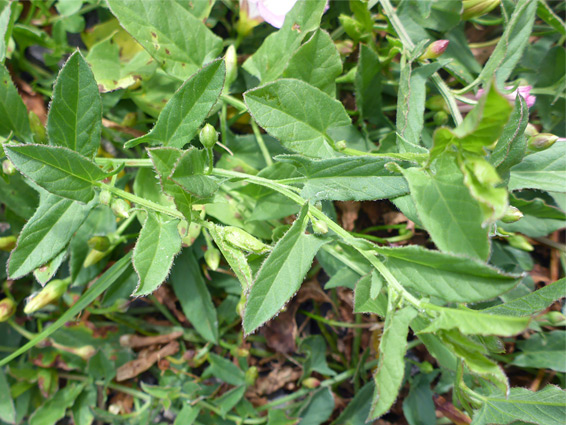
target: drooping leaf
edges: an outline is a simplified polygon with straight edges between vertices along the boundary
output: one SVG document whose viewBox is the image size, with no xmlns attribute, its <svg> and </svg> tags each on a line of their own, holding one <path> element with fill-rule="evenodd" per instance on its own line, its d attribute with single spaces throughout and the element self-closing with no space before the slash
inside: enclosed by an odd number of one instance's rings
<svg viewBox="0 0 566 425">
<path fill-rule="evenodd" d="M 549 369 L 564 373 L 566 372 L 566 358 L 564 355 L 564 348 L 566 345 L 566 331 L 560 330 L 556 330 L 546 333 L 538 333 L 531 336 L 526 340 L 518 341 L 516 347 L 516 355 L 512 362 L 513 365 L 524 367 L 540 369 Z"/>
<path fill-rule="evenodd" d="M 526 188 L 560 192 L 566 192 L 563 182 L 566 181 L 566 144 L 558 142 L 553 145 L 548 149 L 525 156 L 523 160 L 512 168 L 509 183 L 509 190 L 517 190 Z"/>
<path fill-rule="evenodd" d="M 172 266 L 174 258 L 181 249 L 181 238 L 177 229 L 179 220 L 151 211 L 146 211 L 147 217 L 144 223 L 135 247 L 133 257 L 133 265 L 139 277 L 139 283 L 133 295 L 139 296 L 149 294 L 158 288 L 166 278 Z"/>
<path fill-rule="evenodd" d="M 211 196 L 218 190 L 219 184 L 219 179 L 205 174 L 207 151 L 194 148 L 191 148 L 183 153 L 181 157 L 177 162 L 171 175 L 170 179 L 191 195 L 201 198 L 207 198 Z"/>
<path fill-rule="evenodd" d="M 308 204 L 304 205 L 299 216 L 290 229 L 277 243 L 258 272 L 248 297 L 244 315 L 244 329 L 246 334 L 250 334 L 278 313 L 281 309 L 298 290 L 318 250 L 324 242 L 315 236 L 304 234 L 308 221 Z"/>
<path fill-rule="evenodd" d="M 284 147 L 311 157 L 319 157 L 326 158 L 336 156 L 332 146 L 334 142 L 328 135 L 329 130 L 350 125 L 350 120 L 342 104 L 325 93 L 303 81 L 291 79 L 281 79 L 244 93 L 244 99 L 254 119 L 271 135 L 279 140 Z"/>
<path fill-rule="evenodd" d="M 92 158 L 96 153 L 100 144 L 102 121 L 102 104 L 97 85 L 91 69 L 78 49 L 67 61 L 61 70 L 53 89 L 53 96 L 48 116 L 47 129 L 50 145 L 66 147 L 86 157 Z"/>
<path fill-rule="evenodd" d="M 147 135 L 129 141 L 124 145 L 128 148 L 143 143 L 180 148 L 191 141 L 196 134 L 202 123 L 218 100 L 223 88 L 226 68 L 223 60 L 216 60 L 203 68 L 186 81 L 175 93 L 163 109 L 155 125 Z"/>
<path fill-rule="evenodd" d="M 60 253 L 83 222 L 95 204 L 94 201 L 87 204 L 83 204 L 42 191 L 38 208 L 35 213 L 26 224 L 20 233 L 17 246 L 12 253 L 8 265 L 8 274 L 13 279 L 17 279 L 31 272 L 36 268 L 42 266 Z"/>
<path fill-rule="evenodd" d="M 109 176 L 94 164 L 79 154 L 63 147 L 27 144 L 29 145 L 8 145 L 4 147 L 6 153 L 17 169 L 23 174 L 48 191 L 56 195 L 81 202 L 86 203 L 92 200 L 95 194 L 94 187 L 97 182 Z"/>
<path fill-rule="evenodd" d="M 12 131 L 19 140 L 28 143 L 32 141 L 32 135 L 27 110 L 12 81 L 8 70 L 2 65 L 0 65 L 0 115 L 3 117 L 0 121 L 0 136 L 6 138 Z"/>
<path fill-rule="evenodd" d="M 167 73 L 182 80 L 186 79 L 204 65 L 218 56 L 222 48 L 222 40 L 207 28 L 203 21 L 193 15 L 182 1 L 176 0 L 165 2 L 156 2 L 152 0 L 109 0 L 108 3 L 113 14 L 117 17 L 121 24 L 159 63 Z"/>
</svg>

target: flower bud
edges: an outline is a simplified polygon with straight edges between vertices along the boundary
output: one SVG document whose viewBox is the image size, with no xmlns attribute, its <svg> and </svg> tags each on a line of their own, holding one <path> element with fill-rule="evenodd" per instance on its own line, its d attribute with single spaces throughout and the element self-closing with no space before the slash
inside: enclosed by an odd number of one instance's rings
<svg viewBox="0 0 566 425">
<path fill-rule="evenodd" d="M 39 118 L 37 114 L 30 110 L 29 114 L 29 121 L 34 140 L 36 143 L 45 144 L 47 141 L 47 133 L 45 127 Z"/>
<path fill-rule="evenodd" d="M 0 322 L 3 322 L 9 319 L 15 313 L 16 309 L 16 305 L 13 300 L 12 300 L 8 298 L 4 298 L 4 299 L 0 301 Z"/>
<path fill-rule="evenodd" d="M 305 388 L 312 389 L 316 388 L 320 386 L 320 382 L 317 378 L 311 377 L 309 377 L 302 381 L 302 384 Z"/>
<path fill-rule="evenodd" d="M 218 134 L 213 126 L 208 123 L 201 129 L 199 135 L 199 139 L 203 146 L 207 149 L 212 149 L 218 141 Z"/>
<path fill-rule="evenodd" d="M 463 9 L 462 16 L 462 20 L 469 20 L 483 15 L 488 13 L 500 4 L 500 0 L 462 0 Z"/>
<path fill-rule="evenodd" d="M 231 44 L 226 51 L 225 58 L 226 71 L 225 84 L 225 88 L 229 89 L 230 85 L 236 80 L 238 71 L 237 54 L 235 46 Z"/>
<path fill-rule="evenodd" d="M 124 117 L 121 123 L 122 126 L 127 127 L 132 127 L 136 124 L 137 120 L 137 114 L 134 112 L 128 112 Z"/>
<path fill-rule="evenodd" d="M 128 203 L 124 200 L 120 198 L 116 198 L 113 202 L 112 201 L 111 208 L 113 212 L 117 217 L 124 218 L 124 219 L 129 217 L 129 210 L 130 208 Z"/>
<path fill-rule="evenodd" d="M 270 247 L 259 240 L 242 229 L 232 226 L 228 226 L 223 229 L 223 237 L 225 241 L 231 245 L 244 251 L 257 253 L 258 254 L 262 254 L 270 251 Z"/>
<path fill-rule="evenodd" d="M 523 217 L 523 213 L 517 208 L 513 206 L 508 206 L 507 211 L 506 209 L 505 213 L 501 219 L 502 223 L 512 223 L 516 222 Z"/>
<path fill-rule="evenodd" d="M 540 133 L 531 137 L 528 142 L 528 148 L 533 151 L 541 151 L 549 148 L 558 140 L 558 136 L 548 133 Z"/>
<path fill-rule="evenodd" d="M 81 357 L 84 361 L 89 359 L 96 354 L 96 349 L 92 345 L 88 345 L 80 347 L 71 347 L 62 345 L 52 341 L 52 346 L 57 349 Z"/>
<path fill-rule="evenodd" d="M 99 200 L 100 204 L 107 205 L 107 206 L 110 205 L 112 198 L 112 194 L 107 190 L 102 190 L 99 195 Z"/>
<path fill-rule="evenodd" d="M 2 172 L 6 175 L 14 175 L 16 172 L 17 171 L 13 163 L 8 159 L 7 159 L 2 162 Z"/>
<path fill-rule="evenodd" d="M 528 242 L 526 238 L 520 235 L 516 234 L 511 234 L 506 238 L 510 246 L 511 246 L 518 249 L 529 252 L 534 250 L 534 247 Z"/>
<path fill-rule="evenodd" d="M 241 347 L 238 347 L 235 354 L 236 354 L 237 357 L 241 357 L 246 358 L 250 356 L 249 350 L 246 349 Z"/>
<path fill-rule="evenodd" d="M 83 263 L 83 267 L 86 268 L 98 263 L 99 262 L 110 253 L 107 251 L 100 251 L 93 249 L 91 249 L 87 255 Z"/>
<path fill-rule="evenodd" d="M 245 379 L 246 385 L 250 386 L 254 385 L 255 382 L 259 375 L 259 374 L 258 370 L 256 366 L 251 366 L 245 373 Z"/>
<path fill-rule="evenodd" d="M 441 111 L 436 112 L 433 117 L 434 122 L 437 126 L 441 126 L 446 124 L 448 121 L 449 117 L 447 113 L 445 111 L 441 110 Z"/>
<path fill-rule="evenodd" d="M 529 123 L 528 123 L 525 130 L 525 135 L 531 137 L 535 136 L 540 133 L 539 132 L 535 126 L 533 124 Z"/>
<path fill-rule="evenodd" d="M 313 220 L 312 223 L 313 230 L 315 234 L 325 234 L 329 231 L 327 223 L 321 220 Z"/>
<path fill-rule="evenodd" d="M 428 98 L 425 103 L 426 108 L 427 108 L 432 111 L 443 111 L 447 112 L 447 106 L 445 100 L 439 95 L 435 95 Z"/>
<path fill-rule="evenodd" d="M 210 247 L 212 248 L 208 248 L 204 255 L 205 261 L 208 266 L 212 271 L 216 271 L 218 269 L 220 262 L 220 251 L 215 248 Z"/>
<path fill-rule="evenodd" d="M 4 237 L 0 237 L 0 250 L 8 252 L 13 250 L 15 247 L 17 242 L 17 238 L 14 236 L 6 236 Z"/>
<path fill-rule="evenodd" d="M 94 236 L 89 239 L 87 243 L 89 247 L 90 248 L 94 250 L 101 251 L 103 252 L 108 250 L 110 248 L 111 244 L 110 239 L 106 236 Z"/>
<path fill-rule="evenodd" d="M 24 313 L 28 315 L 42 308 L 60 298 L 66 291 L 70 283 L 70 279 L 60 280 L 59 278 L 51 281 L 40 291 L 34 295 L 31 296 L 24 309 Z"/>
<path fill-rule="evenodd" d="M 347 147 L 346 141 L 342 140 L 335 143 L 336 150 L 341 151 L 345 150 Z"/>
<path fill-rule="evenodd" d="M 425 51 L 419 58 L 420 61 L 431 59 L 435 59 L 441 56 L 446 50 L 449 44 L 449 40 L 438 40 L 433 42 L 429 45 Z"/>
</svg>

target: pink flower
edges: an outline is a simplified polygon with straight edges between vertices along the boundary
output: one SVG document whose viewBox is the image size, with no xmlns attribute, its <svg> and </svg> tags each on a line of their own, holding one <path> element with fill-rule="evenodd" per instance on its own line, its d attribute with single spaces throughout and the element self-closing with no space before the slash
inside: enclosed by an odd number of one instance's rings
<svg viewBox="0 0 566 425">
<path fill-rule="evenodd" d="M 510 102 L 514 103 L 518 92 L 522 97 L 523 97 L 527 104 L 529 108 L 533 106 L 536 100 L 536 96 L 529 94 L 533 86 L 527 85 L 529 86 L 519 86 L 516 90 L 509 94 L 505 94 L 504 97 L 508 99 Z M 475 98 L 478 99 L 484 94 L 484 89 L 479 89 Z M 509 90 L 513 88 L 512 86 L 506 86 L 504 89 Z"/>
<path fill-rule="evenodd" d="M 297 1 L 298 0 L 240 0 L 240 7 L 245 9 L 247 6 L 247 12 L 249 19 L 253 19 L 261 21 L 263 20 L 277 28 L 281 28 L 284 22 L 286 14 L 291 10 Z"/>
</svg>

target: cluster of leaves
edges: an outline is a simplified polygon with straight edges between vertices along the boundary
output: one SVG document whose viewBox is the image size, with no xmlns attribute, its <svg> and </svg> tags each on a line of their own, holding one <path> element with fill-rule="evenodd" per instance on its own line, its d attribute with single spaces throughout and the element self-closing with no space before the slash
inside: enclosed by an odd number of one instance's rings
<svg viewBox="0 0 566 425">
<path fill-rule="evenodd" d="M 333 1 L 297 1 L 278 30 L 251 20 L 234 1 L 74 0 L 15 2 L 0 0 L 0 99 L 3 172 L 0 183 L 3 295 L 1 303 L 0 423 L 54 424 L 68 415 L 78 425 L 94 423 L 257 424 L 361 424 L 381 418 L 395 423 L 560 424 L 566 416 L 565 318 L 560 302 L 566 287 L 558 269 L 566 262 L 563 230 L 566 217 L 566 147 L 563 138 L 549 147 L 528 143 L 532 128 L 564 138 L 565 117 L 563 5 L 531 0 L 504 0 L 490 14 L 465 22 L 461 10 L 472 0 Z M 448 48 L 440 58 L 426 56 L 427 46 L 436 39 L 449 40 Z M 374 227 L 355 220 L 361 201 L 375 212 Z M 529 109 L 525 97 L 510 94 L 520 85 L 530 85 L 537 104 Z M 489 48 L 490 58 L 481 59 L 478 48 Z M 349 329 L 345 340 L 332 329 Z M 383 220 L 392 211 L 397 222 Z M 51 99 L 48 114 L 43 96 Z"/>
</svg>

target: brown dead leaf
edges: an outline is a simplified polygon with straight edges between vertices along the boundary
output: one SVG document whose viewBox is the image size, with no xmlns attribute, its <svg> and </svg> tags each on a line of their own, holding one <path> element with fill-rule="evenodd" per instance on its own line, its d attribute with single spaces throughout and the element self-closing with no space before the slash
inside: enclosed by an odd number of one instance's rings
<svg viewBox="0 0 566 425">
<path fill-rule="evenodd" d="M 28 111 L 32 111 L 36 114 L 43 125 L 45 125 L 47 120 L 47 110 L 44 97 L 40 94 L 36 93 L 30 85 L 25 81 L 17 76 L 13 76 L 14 81 L 19 90 L 19 93 Z"/>
<path fill-rule="evenodd" d="M 163 304 L 172 312 L 179 322 L 186 325 L 190 324 L 186 317 L 181 311 L 177 309 L 176 303 L 177 299 L 171 290 L 167 285 L 161 285 L 153 294 L 158 301 Z"/>
<path fill-rule="evenodd" d="M 548 269 L 544 267 L 539 264 L 535 264 L 533 268 L 529 273 L 535 283 L 543 282 L 546 285 L 550 284 L 552 281 L 550 278 L 550 273 Z"/>
<path fill-rule="evenodd" d="M 456 425 L 467 425 L 471 423 L 471 419 L 465 414 L 456 408 L 453 404 L 448 401 L 443 397 L 438 395 L 434 395 L 433 399 L 436 409 L 445 417 L 449 419 Z"/>
<path fill-rule="evenodd" d="M 358 217 L 358 213 L 361 206 L 360 202 L 352 201 L 336 201 L 335 204 L 337 208 L 341 211 L 341 220 L 342 226 L 345 230 L 350 231 L 354 230 L 354 223 Z"/>
<path fill-rule="evenodd" d="M 266 324 L 262 329 L 262 334 L 265 336 L 267 345 L 275 351 L 279 353 L 291 353 L 296 351 L 296 345 L 295 341 L 297 334 L 297 326 L 295 316 L 298 306 L 297 302 L 291 302 L 285 311 L 281 312 L 278 316 Z"/>
<path fill-rule="evenodd" d="M 161 349 L 155 350 L 147 349 L 140 352 L 137 359 L 128 362 L 118 368 L 116 378 L 118 382 L 133 378 L 146 371 L 155 363 L 162 358 L 176 354 L 179 350 L 179 343 L 176 341 L 172 341 Z"/>
<path fill-rule="evenodd" d="M 120 337 L 120 345 L 124 347 L 136 348 L 143 347 L 160 344 L 166 344 L 182 336 L 184 332 L 180 331 L 176 331 L 169 334 L 153 336 L 145 337 L 140 336 L 133 334 L 125 334 Z"/>
<path fill-rule="evenodd" d="M 285 366 L 283 367 L 277 367 L 266 376 L 257 378 L 255 387 L 253 387 L 253 391 L 258 395 L 268 395 L 284 387 L 289 383 L 297 381 L 302 375 L 302 371 L 290 366 Z"/>
<path fill-rule="evenodd" d="M 129 394 L 121 393 L 123 392 L 118 392 L 110 399 L 109 406 L 109 410 L 112 410 L 114 413 L 119 415 L 131 413 L 133 408 L 133 396 Z"/>
<path fill-rule="evenodd" d="M 296 303 L 300 304 L 306 301 L 310 300 L 321 303 L 328 303 L 332 304 L 332 300 L 321 287 L 319 282 L 315 279 L 306 282 L 302 285 L 296 297 Z"/>
</svg>

